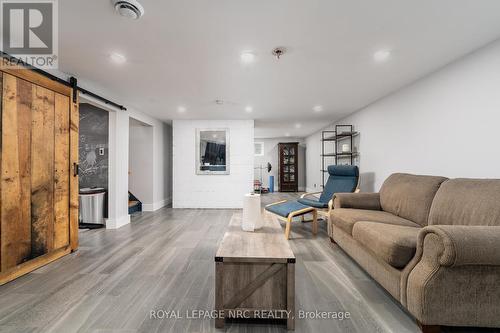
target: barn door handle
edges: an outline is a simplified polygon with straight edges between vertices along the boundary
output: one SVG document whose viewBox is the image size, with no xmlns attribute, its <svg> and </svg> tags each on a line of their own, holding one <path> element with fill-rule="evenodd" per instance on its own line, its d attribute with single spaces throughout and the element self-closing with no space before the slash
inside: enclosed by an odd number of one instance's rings
<svg viewBox="0 0 500 333">
<path fill-rule="evenodd" d="M 79 175 L 79 164 L 75 163 L 73 163 L 73 176 L 75 177 Z"/>
</svg>

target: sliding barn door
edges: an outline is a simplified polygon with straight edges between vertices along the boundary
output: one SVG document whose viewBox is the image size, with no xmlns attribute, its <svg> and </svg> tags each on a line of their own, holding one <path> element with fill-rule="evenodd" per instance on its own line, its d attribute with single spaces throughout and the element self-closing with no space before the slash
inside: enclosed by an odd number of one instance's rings
<svg viewBox="0 0 500 333">
<path fill-rule="evenodd" d="M 1 112 L 1 150 L 0 213 L 1 217 L 0 230 L 0 271 L 3 273 L 11 271 L 20 265 L 43 256 L 47 257 L 52 253 L 69 252 L 71 236 L 70 220 L 74 219 L 75 197 L 75 182 L 73 172 L 72 139 L 76 125 L 72 129 L 71 117 L 73 110 L 71 97 L 43 86 L 4 72 L 0 77 L 2 96 L 0 108 Z"/>
</svg>

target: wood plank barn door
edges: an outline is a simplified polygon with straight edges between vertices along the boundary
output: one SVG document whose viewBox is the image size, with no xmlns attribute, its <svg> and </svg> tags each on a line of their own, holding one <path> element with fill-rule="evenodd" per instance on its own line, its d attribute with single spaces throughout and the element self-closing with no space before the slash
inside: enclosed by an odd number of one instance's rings
<svg viewBox="0 0 500 333">
<path fill-rule="evenodd" d="M 0 71 L 0 89 L 2 96 L 0 103 L 1 133 L 0 137 L 1 155 L 0 166 L 1 170 L 0 189 L 0 285 L 4 280 L 7 273 L 15 277 L 55 259 L 54 254 L 61 256 L 76 248 L 75 244 L 70 244 L 70 239 L 76 241 L 74 226 L 75 211 L 78 207 L 74 200 L 77 195 L 72 170 L 76 145 L 71 140 L 79 126 L 71 123 L 75 106 L 68 95 L 31 82 L 23 78 Z M 16 270 L 23 269 L 23 264 L 25 272 L 16 275 Z"/>
</svg>

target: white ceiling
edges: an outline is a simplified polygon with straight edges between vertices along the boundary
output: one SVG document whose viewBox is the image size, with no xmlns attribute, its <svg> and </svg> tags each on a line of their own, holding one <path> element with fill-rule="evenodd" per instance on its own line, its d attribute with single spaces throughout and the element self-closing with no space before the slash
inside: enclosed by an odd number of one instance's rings
<svg viewBox="0 0 500 333">
<path fill-rule="evenodd" d="M 139 22 L 117 16 L 108 0 L 59 0 L 60 22 L 60 70 L 74 75 L 117 102 L 164 120 L 179 119 L 256 119 L 256 137 L 283 137 L 286 133 L 296 137 L 303 137 L 355 111 L 385 95 L 500 37 L 500 1 L 496 0 L 247 0 L 140 0 L 147 12 Z M 392 60 L 383 64 L 374 63 L 372 54 L 381 47 L 393 50 Z M 240 52 L 251 50 L 257 55 L 255 64 L 243 65 L 240 61 Z M 127 63 L 118 66 L 108 59 L 113 51 L 127 56 Z M 275 46 L 284 46 L 290 51 L 278 61 L 270 53 Z M 314 105 L 323 105 L 324 111 L 317 113 L 311 111 Z M 227 101 L 222 106 L 214 104 L 215 98 Z M 186 106 L 186 113 L 178 114 L 177 107 Z M 246 105 L 254 107 L 250 115 L 244 111 Z"/>
</svg>

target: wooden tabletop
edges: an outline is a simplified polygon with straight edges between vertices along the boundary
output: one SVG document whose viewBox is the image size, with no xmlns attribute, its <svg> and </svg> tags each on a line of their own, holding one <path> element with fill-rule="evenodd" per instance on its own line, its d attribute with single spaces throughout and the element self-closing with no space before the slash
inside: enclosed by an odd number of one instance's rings
<svg viewBox="0 0 500 333">
<path fill-rule="evenodd" d="M 241 214 L 234 214 L 229 225 L 228 230 L 225 234 L 216 254 L 215 261 L 237 261 L 241 262 L 245 261 L 280 262 L 295 262 L 295 257 L 284 235 L 284 230 L 276 219 L 272 218 L 269 214 L 262 212 L 263 224 L 262 228 L 253 232 L 246 232 L 241 229 L 241 222 L 242 218 Z"/>
</svg>

